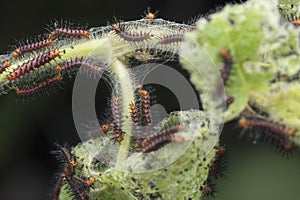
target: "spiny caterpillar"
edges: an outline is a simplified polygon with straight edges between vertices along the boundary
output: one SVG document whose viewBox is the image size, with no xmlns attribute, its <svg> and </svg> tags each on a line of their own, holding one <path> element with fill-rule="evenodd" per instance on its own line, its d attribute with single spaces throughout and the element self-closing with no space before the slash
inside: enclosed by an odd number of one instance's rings
<svg viewBox="0 0 300 200">
<path fill-rule="evenodd" d="M 142 87 L 140 87 L 139 86 L 138 91 L 141 96 L 141 101 L 142 113 L 142 117 L 144 121 L 144 123 L 146 126 L 150 126 L 151 122 L 151 115 L 150 113 L 151 101 L 149 92 Z"/>
<path fill-rule="evenodd" d="M 276 73 L 276 77 L 269 82 L 271 84 L 282 81 L 285 82 L 291 82 L 299 79 L 300 75 L 300 71 L 299 71 L 293 75 L 282 74 L 279 72 Z"/>
<path fill-rule="evenodd" d="M 90 35 L 91 34 L 87 31 L 83 30 L 76 30 L 68 28 L 57 28 L 51 32 L 49 36 L 49 39 L 53 40 L 61 36 L 64 37 L 75 37 L 79 38 L 84 37 L 88 39 L 89 39 Z"/>
<path fill-rule="evenodd" d="M 137 107 L 134 103 L 130 103 L 129 105 L 131 112 L 131 116 L 132 124 L 134 128 L 133 132 L 135 137 L 136 137 L 134 145 L 135 148 L 138 148 L 140 145 L 140 141 L 141 133 L 140 126 L 141 126 L 139 118 L 139 112 Z"/>
<path fill-rule="evenodd" d="M 167 134 L 168 135 L 161 135 L 152 139 L 147 139 L 147 142 L 144 142 L 143 140 L 143 149 L 142 151 L 144 154 L 147 153 L 154 151 L 155 151 L 161 148 L 167 144 L 171 142 L 175 142 L 181 144 L 182 144 L 186 141 L 185 140 L 183 137 L 175 135 L 171 135 Z"/>
<path fill-rule="evenodd" d="M 29 86 L 21 89 L 20 90 L 17 86 L 15 89 L 16 94 L 21 97 L 25 97 L 30 96 L 50 86 L 51 86 L 56 83 L 62 80 L 62 76 L 61 75 L 57 75 L 42 82 L 38 84 Z"/>
<path fill-rule="evenodd" d="M 143 151 L 143 153 L 149 153 L 149 152 L 157 150 L 167 144 L 172 141 L 175 142 L 180 143 L 180 144 L 184 143 L 184 138 L 172 134 L 185 130 L 185 127 L 181 125 L 175 125 L 170 127 L 169 127 L 158 132 L 146 138 L 142 141 Z"/>
<path fill-rule="evenodd" d="M 288 128 L 286 126 L 276 123 L 272 122 L 262 119 L 251 117 L 241 117 L 239 121 L 239 125 L 246 130 L 250 130 L 252 131 L 250 137 L 252 137 L 256 140 L 257 139 L 264 142 L 270 143 L 273 145 L 275 145 L 276 149 L 280 151 L 289 155 L 290 152 L 295 149 L 295 145 L 291 140 L 290 142 L 289 137 L 294 136 L 296 130 Z"/>
<path fill-rule="evenodd" d="M 150 39 L 150 34 L 146 33 L 134 34 L 126 32 L 120 25 L 120 23 L 116 23 L 112 25 L 112 29 L 114 30 L 115 34 L 122 38 L 123 39 L 130 42 L 135 42 L 142 41 Z"/>
<path fill-rule="evenodd" d="M 122 116 L 121 105 L 121 101 L 120 97 L 115 97 L 112 101 L 112 111 L 113 117 L 114 131 L 114 135 L 115 141 L 120 142 L 123 140 L 122 121 L 123 123 Z"/>
<path fill-rule="evenodd" d="M 88 59 L 82 58 L 84 57 L 78 58 L 76 57 L 75 59 L 71 59 L 58 65 L 57 66 L 56 68 L 57 72 L 61 73 L 66 73 L 66 72 L 70 73 L 71 76 L 72 72 L 72 71 L 76 71 L 80 68 L 88 71 L 92 73 L 97 74 L 103 70 L 103 68 L 94 64 L 93 63 L 93 62 Z"/>
<path fill-rule="evenodd" d="M 226 85 L 227 82 L 230 74 L 231 72 L 232 65 L 233 63 L 231 55 L 228 49 L 224 48 L 223 47 L 220 51 L 220 54 L 223 59 L 224 65 L 224 66 L 221 72 L 221 77 L 224 85 Z"/>
<path fill-rule="evenodd" d="M 31 52 L 38 49 L 44 48 L 44 47 L 52 45 L 53 43 L 52 39 L 47 39 L 34 43 L 22 46 L 21 46 L 17 48 L 12 52 L 12 56 L 15 58 L 18 58 L 19 56 L 25 54 L 23 53 Z"/>
<path fill-rule="evenodd" d="M 212 164 L 209 169 L 209 176 L 214 178 L 216 179 L 220 177 L 222 178 L 226 177 L 226 175 L 227 165 L 224 159 L 225 151 L 226 153 L 226 149 L 225 147 L 220 145 L 221 146 L 218 146 L 216 150 L 216 154 L 214 162 Z"/>
<path fill-rule="evenodd" d="M 60 56 L 61 53 L 59 49 L 56 48 L 48 52 L 42 54 L 38 56 L 33 58 L 20 66 L 11 72 L 8 76 L 8 78 L 10 81 L 15 80 L 27 73 L 48 63 L 52 60 Z"/>
<path fill-rule="evenodd" d="M 76 168 L 78 165 L 76 158 L 70 151 L 69 147 L 65 144 L 66 145 L 55 144 L 57 148 L 57 150 L 53 151 L 52 150 L 52 154 L 54 154 L 57 160 L 62 163 L 66 163 L 70 168 Z"/>
<path fill-rule="evenodd" d="M 184 34 L 175 34 L 173 35 L 169 35 L 161 37 L 158 42 L 160 44 L 167 44 L 171 43 L 182 42 L 184 38 Z"/>
</svg>

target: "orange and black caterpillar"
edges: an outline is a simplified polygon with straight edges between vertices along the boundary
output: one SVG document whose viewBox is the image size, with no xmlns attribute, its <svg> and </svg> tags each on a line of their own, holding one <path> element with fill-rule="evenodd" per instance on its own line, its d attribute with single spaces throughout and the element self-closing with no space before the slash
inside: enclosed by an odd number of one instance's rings
<svg viewBox="0 0 300 200">
<path fill-rule="evenodd" d="M 56 68 L 56 69 L 59 73 L 63 72 L 61 73 L 76 71 L 80 68 L 86 69 L 87 70 L 91 72 L 96 74 L 102 71 L 103 69 L 103 68 L 98 66 L 94 64 L 89 60 L 82 57 L 78 58 L 72 59 L 63 63 L 59 64 Z"/>
<path fill-rule="evenodd" d="M 59 49 L 56 48 L 52 50 L 42 54 L 28 61 L 20 66 L 11 72 L 8 76 L 8 78 L 10 81 L 15 80 L 20 77 L 29 72 L 44 65 L 54 59 L 60 56 L 60 52 L 61 53 Z"/>
<path fill-rule="evenodd" d="M 78 165 L 77 161 L 76 156 L 75 156 L 71 153 L 70 149 L 67 144 L 62 145 L 58 144 L 55 144 L 57 148 L 57 150 L 51 152 L 53 153 L 58 161 L 65 164 L 72 169 L 77 167 Z"/>
<path fill-rule="evenodd" d="M 29 52 L 46 47 L 47 46 L 49 46 L 53 44 L 53 41 L 50 39 L 46 39 L 35 43 L 24 45 L 17 48 L 12 52 L 12 56 L 15 58 L 18 58 L 19 56 L 24 54 L 25 53 Z"/>
<path fill-rule="evenodd" d="M 221 77 L 224 85 L 226 85 L 227 81 L 228 81 L 229 75 L 230 75 L 233 62 L 232 57 L 229 50 L 225 48 L 221 48 L 220 53 L 221 56 L 223 60 L 224 64 L 224 66 L 222 70 L 221 71 Z"/>
<path fill-rule="evenodd" d="M 181 125 L 172 125 L 174 126 L 169 127 L 158 132 L 144 139 L 142 145 L 145 146 L 149 143 L 150 143 L 150 141 L 160 137 L 164 135 L 170 135 L 178 132 L 181 131 L 185 130 L 185 127 Z"/>
<path fill-rule="evenodd" d="M 88 39 L 89 39 L 90 35 L 90 33 L 88 31 L 79 29 L 62 28 L 55 28 L 49 35 L 49 39 L 53 40 L 61 36 L 64 37 L 75 37 L 79 38 L 84 37 Z"/>
<path fill-rule="evenodd" d="M 215 158 L 213 163 L 212 164 L 209 168 L 209 177 L 214 177 L 215 179 L 220 178 L 218 177 L 225 178 L 226 177 L 227 165 L 227 164 L 224 159 L 224 154 L 225 156 L 226 151 L 225 147 L 220 145 L 220 146 L 217 147 L 216 152 Z"/>
<path fill-rule="evenodd" d="M 288 155 L 291 151 L 295 149 L 295 145 L 291 140 L 290 142 L 289 137 L 293 136 L 295 134 L 296 130 L 288 128 L 286 126 L 276 123 L 272 122 L 262 119 L 251 117 L 242 117 L 239 121 L 239 125 L 246 130 L 252 130 L 251 134 L 249 134 L 250 138 L 254 138 L 255 140 L 259 140 L 268 143 L 270 143 L 275 146 L 277 150 L 284 153 Z"/>
<path fill-rule="evenodd" d="M 161 148 L 167 144 L 171 142 L 174 142 L 182 144 L 186 141 L 185 140 L 183 137 L 175 135 L 162 135 L 159 137 L 157 137 L 153 139 L 147 141 L 147 143 L 143 146 L 143 150 L 142 151 L 144 154 L 147 153 L 154 151 L 155 151 Z"/>
<path fill-rule="evenodd" d="M 168 44 L 173 43 L 182 42 L 184 38 L 184 34 L 172 34 L 174 35 L 169 35 L 159 38 L 159 39 L 158 43 L 161 44 Z"/>
<path fill-rule="evenodd" d="M 133 134 L 136 138 L 135 140 L 134 147 L 137 148 L 140 146 L 140 140 L 141 134 L 140 125 L 139 112 L 137 107 L 134 103 L 130 103 L 129 106 L 129 107 L 131 111 L 131 119 L 133 127 Z"/>
<path fill-rule="evenodd" d="M 145 126 L 150 126 L 151 124 L 151 113 L 150 115 L 151 100 L 149 92 L 146 90 L 142 87 L 142 86 L 138 88 L 138 93 L 139 93 L 141 97 L 141 101 L 142 117 L 143 121 Z"/>
<path fill-rule="evenodd" d="M 121 27 L 119 23 L 116 23 L 112 25 L 112 28 L 115 33 L 116 34 L 123 39 L 130 42 L 137 42 L 147 40 L 151 38 L 149 37 L 151 37 L 149 33 L 144 33 L 136 34 L 128 33 L 122 28 Z"/>
<path fill-rule="evenodd" d="M 162 130 L 157 133 L 150 136 L 144 139 L 142 143 L 143 148 L 142 152 L 144 153 L 148 153 L 159 149 L 165 145 L 171 142 L 184 143 L 184 138 L 172 134 L 185 130 L 185 127 L 181 125 L 175 125 L 163 130 Z"/>
<path fill-rule="evenodd" d="M 62 79 L 61 75 L 57 75 L 42 82 L 36 85 L 29 86 L 21 89 L 20 90 L 17 86 L 15 89 L 16 94 L 21 97 L 27 97 L 33 95 L 42 90 L 53 85 L 54 84 L 62 80 Z"/>
<path fill-rule="evenodd" d="M 112 101 L 112 113 L 113 117 L 114 135 L 115 141 L 120 142 L 123 140 L 123 136 L 122 125 L 123 122 L 122 117 L 121 100 L 120 97 L 115 97 Z"/>
</svg>

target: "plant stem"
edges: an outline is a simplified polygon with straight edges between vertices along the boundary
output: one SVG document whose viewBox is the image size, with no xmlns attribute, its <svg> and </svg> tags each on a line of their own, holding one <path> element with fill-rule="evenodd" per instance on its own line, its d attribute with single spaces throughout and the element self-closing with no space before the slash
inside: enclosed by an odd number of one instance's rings
<svg viewBox="0 0 300 200">
<path fill-rule="evenodd" d="M 132 99 L 134 92 L 134 90 L 133 83 L 128 70 L 124 64 L 119 60 L 115 60 L 111 65 L 111 69 L 116 75 L 120 85 L 120 91 L 122 91 L 122 110 L 123 116 L 130 116 L 130 112 L 128 106 Z M 124 118 L 123 129 L 125 133 L 123 141 L 121 143 L 117 157 L 116 167 L 120 166 L 125 159 L 127 158 L 130 145 L 130 141 L 132 129 L 131 120 L 130 122 L 129 118 Z"/>
</svg>

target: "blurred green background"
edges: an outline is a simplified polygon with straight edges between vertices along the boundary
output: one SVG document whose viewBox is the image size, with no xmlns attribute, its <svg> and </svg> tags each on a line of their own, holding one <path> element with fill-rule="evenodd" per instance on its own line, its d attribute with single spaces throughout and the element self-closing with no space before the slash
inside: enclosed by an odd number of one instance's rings
<svg viewBox="0 0 300 200">
<path fill-rule="evenodd" d="M 71 105 L 72 81 L 68 81 L 63 90 L 59 90 L 56 94 L 17 104 L 14 94 L 9 94 L 0 98 L 0 199 L 23 200 L 50 199 L 52 177 L 58 170 L 57 164 L 50 153 L 54 142 L 67 142 L 74 145 L 79 141 L 73 122 Z M 126 20 L 139 18 L 149 5 L 153 11 L 159 11 L 159 17 L 180 22 L 189 20 L 195 16 L 202 14 L 225 4 L 225 1 L 217 0 L 206 1 L 194 0 L 177 1 L 167 0 L 140 0 L 104 1 L 99 0 L 47 1 L 32 0 L 24 1 L 19 0 L 11 1 L 1 1 L 0 23 L 1 27 L 0 36 L 0 50 L 2 54 L 10 50 L 9 45 L 14 45 L 16 40 L 36 35 L 45 32 L 45 27 L 54 19 L 67 19 L 83 25 L 87 24 L 91 27 L 106 25 L 108 21 L 112 22 L 114 18 Z M 300 154 L 298 150 L 288 159 L 276 152 L 268 145 L 254 145 L 239 139 L 238 136 L 241 130 L 237 126 L 235 121 L 226 125 L 222 134 L 222 141 L 228 148 L 227 160 L 229 164 L 229 168 L 226 179 L 219 179 L 216 186 L 219 192 L 215 194 L 217 200 L 280 200 L 284 199 L 293 200 L 300 199 Z"/>
</svg>

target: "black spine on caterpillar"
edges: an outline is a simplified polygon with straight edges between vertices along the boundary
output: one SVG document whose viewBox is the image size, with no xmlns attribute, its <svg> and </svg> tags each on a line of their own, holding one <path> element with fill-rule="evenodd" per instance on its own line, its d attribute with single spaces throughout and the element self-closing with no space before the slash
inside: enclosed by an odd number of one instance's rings
<svg viewBox="0 0 300 200">
<path fill-rule="evenodd" d="M 116 23 L 112 25 L 112 28 L 116 35 L 117 35 L 123 39 L 130 42 L 137 42 L 147 40 L 151 37 L 149 33 L 144 33 L 136 34 L 128 33 L 123 29 L 119 23 Z"/>
<path fill-rule="evenodd" d="M 53 85 L 62 80 L 61 74 L 57 76 L 53 77 L 46 80 L 36 85 L 30 86 L 20 89 L 17 86 L 15 90 L 15 91 L 18 96 L 22 97 L 26 97 L 31 96 L 39 92 L 44 89 Z"/>
<path fill-rule="evenodd" d="M 291 141 L 290 141 L 289 137 L 294 135 L 296 131 L 297 130 L 290 129 L 280 124 L 252 117 L 247 117 L 249 118 L 242 117 L 239 121 L 239 125 L 243 128 L 247 130 L 252 130 L 251 135 L 247 135 L 251 138 L 254 138 L 255 140 L 259 140 L 266 143 L 270 143 L 271 145 L 275 145 L 275 146 L 278 151 L 283 153 L 288 156 L 295 148 L 295 144 Z"/>
<path fill-rule="evenodd" d="M 69 73 L 69 76 L 75 71 L 76 72 L 80 69 L 86 70 L 92 73 L 96 74 L 100 73 L 103 69 L 103 68 L 96 65 L 91 61 L 82 57 L 78 58 L 76 58 L 60 64 L 56 67 L 56 70 L 60 73 Z M 71 74 L 70 73 L 71 71 Z"/>
<path fill-rule="evenodd" d="M 53 41 L 50 39 L 46 39 L 44 40 L 30 44 L 25 45 L 17 47 L 12 53 L 12 55 L 14 58 L 18 58 L 19 56 L 24 54 L 28 52 L 32 52 L 32 51 L 40 49 L 53 44 Z"/>
<path fill-rule="evenodd" d="M 17 68 L 7 76 L 10 81 L 15 80 L 20 77 L 29 72 L 44 65 L 57 57 L 59 57 L 60 53 L 59 49 L 54 49 L 50 51 L 49 51 L 38 56 L 28 61 Z"/>
<path fill-rule="evenodd" d="M 182 42 L 184 38 L 184 34 L 172 34 L 174 35 L 169 35 L 159 38 L 159 39 L 158 43 L 163 45 L 164 44 L 168 44 Z"/>
<path fill-rule="evenodd" d="M 225 147 L 223 146 L 218 146 L 216 152 L 215 158 L 214 161 L 209 168 L 209 175 L 210 177 L 214 177 L 215 179 L 220 178 L 218 177 L 225 178 L 226 176 L 226 174 L 228 166 L 227 163 L 224 158 L 226 151 Z"/>
<path fill-rule="evenodd" d="M 231 54 L 229 50 L 225 48 L 221 48 L 220 53 L 221 56 L 223 60 L 224 64 L 224 66 L 221 72 L 221 77 L 224 85 L 226 85 L 227 82 L 231 72 L 233 62 Z"/>
<path fill-rule="evenodd" d="M 114 135 L 115 141 L 120 142 L 123 140 L 122 121 L 123 123 L 122 116 L 121 101 L 120 97 L 115 97 L 112 101 L 112 111 L 113 117 Z"/>
</svg>

